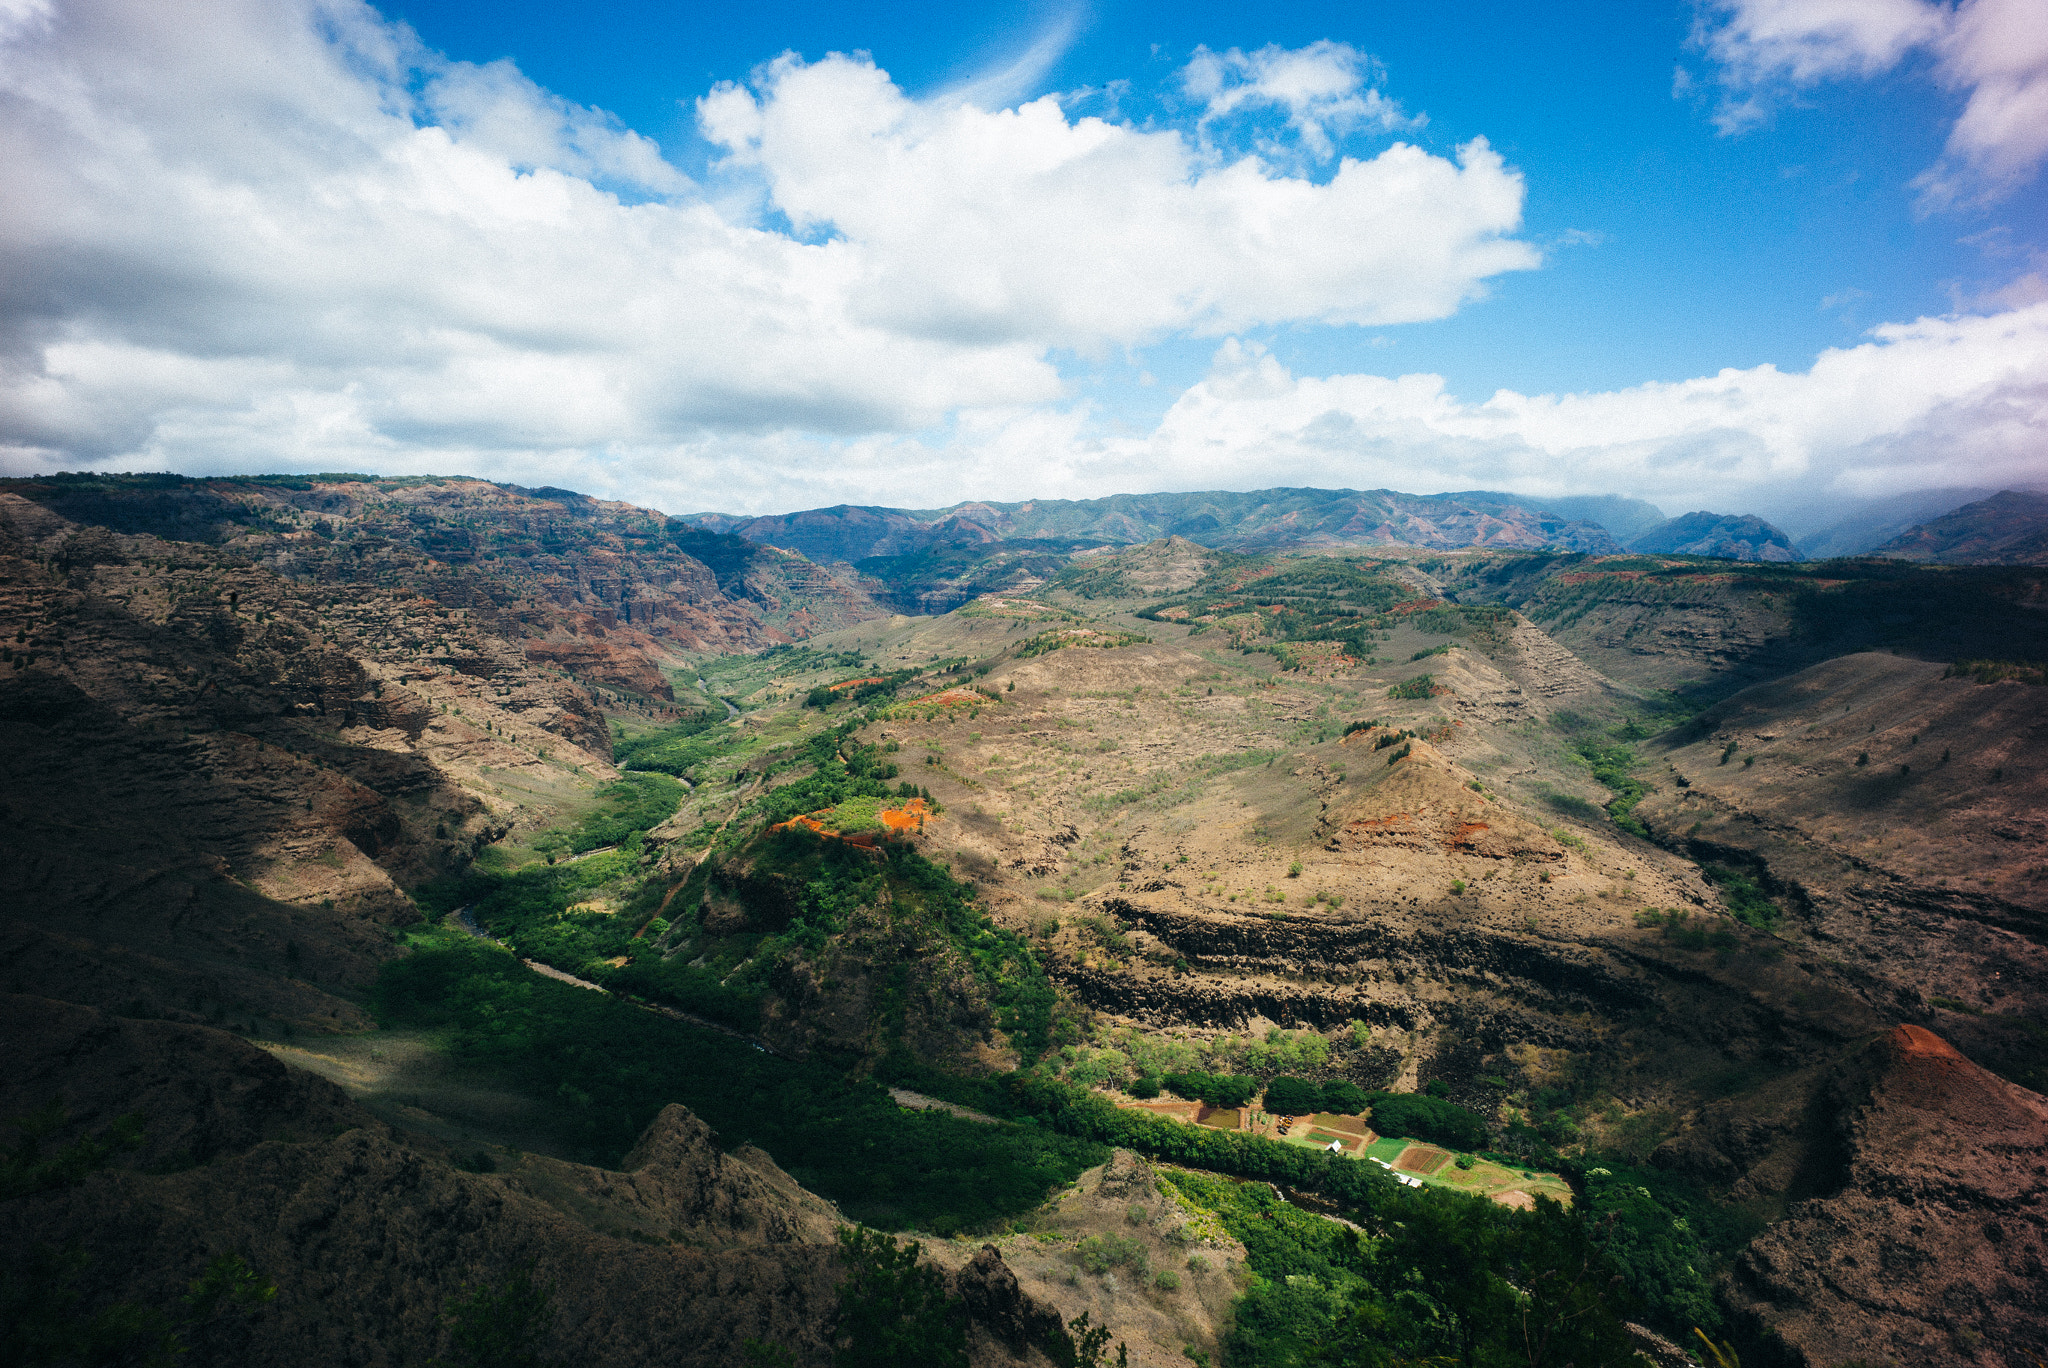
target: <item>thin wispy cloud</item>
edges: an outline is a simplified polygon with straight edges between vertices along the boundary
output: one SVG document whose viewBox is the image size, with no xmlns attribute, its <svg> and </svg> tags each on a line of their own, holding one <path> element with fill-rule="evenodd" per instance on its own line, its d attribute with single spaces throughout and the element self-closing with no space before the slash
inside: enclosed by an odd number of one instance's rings
<svg viewBox="0 0 2048 1368">
<path fill-rule="evenodd" d="M 1024 49 L 1006 60 L 985 69 L 948 89 L 940 99 L 956 101 L 986 110 L 1010 107 L 1044 92 L 1049 75 L 1071 49 L 1083 27 L 1084 15 L 1077 7 L 1061 11 L 1044 24 Z"/>
</svg>

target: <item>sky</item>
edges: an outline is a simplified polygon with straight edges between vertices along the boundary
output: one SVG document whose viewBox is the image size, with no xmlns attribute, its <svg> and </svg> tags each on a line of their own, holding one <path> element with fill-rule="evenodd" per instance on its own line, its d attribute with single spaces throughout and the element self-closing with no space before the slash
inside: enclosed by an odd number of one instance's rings
<svg viewBox="0 0 2048 1368">
<path fill-rule="evenodd" d="M 1752 512 L 1810 528 L 1888 495 L 2048 482 L 2048 7 L 2035 0 L 1710 0 L 1662 5 L 1171 4 L 725 5 L 315 0 L 0 0 L 0 475 L 62 470 L 443 473 L 570 488 L 674 511 L 776 512 L 842 502 L 901 505 L 1286 485 L 1639 496 L 1666 509 Z"/>
</svg>

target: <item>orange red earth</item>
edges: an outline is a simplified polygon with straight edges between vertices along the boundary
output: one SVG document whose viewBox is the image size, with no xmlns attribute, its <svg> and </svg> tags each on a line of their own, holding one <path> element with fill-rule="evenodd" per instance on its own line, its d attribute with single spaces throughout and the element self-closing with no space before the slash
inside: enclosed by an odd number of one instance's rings
<svg viewBox="0 0 2048 1368">
<path fill-rule="evenodd" d="M 832 809 L 826 809 L 793 818 L 772 829 L 781 830 L 800 826 L 824 837 L 835 839 L 860 848 L 873 849 L 882 840 L 905 838 L 921 831 L 925 822 L 933 816 L 928 803 L 922 797 L 906 800 L 902 807 L 882 809 L 877 815 L 886 829 L 880 833 L 870 831 L 843 833 L 832 828 L 823 820 L 830 817 Z"/>
</svg>

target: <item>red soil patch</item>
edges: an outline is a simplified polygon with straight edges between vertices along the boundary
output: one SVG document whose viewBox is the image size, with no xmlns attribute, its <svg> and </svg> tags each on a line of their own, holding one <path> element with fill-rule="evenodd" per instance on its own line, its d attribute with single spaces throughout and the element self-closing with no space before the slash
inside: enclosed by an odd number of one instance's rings
<svg viewBox="0 0 2048 1368">
<path fill-rule="evenodd" d="M 1197 1123 L 1212 1128 L 1226 1130 L 1238 1130 L 1240 1122 L 1240 1112 L 1235 1109 L 1216 1109 L 1204 1105 L 1197 1114 Z"/>
<path fill-rule="evenodd" d="M 842 833 L 828 826 L 823 819 L 830 815 L 830 808 L 793 818 L 772 828 L 778 830 L 801 826 L 821 836 L 866 849 L 874 849 L 880 840 L 915 835 L 932 815 L 924 798 L 914 798 L 906 801 L 902 807 L 881 810 L 878 815 L 886 830 L 882 833 L 868 832 Z"/>
<path fill-rule="evenodd" d="M 1533 1196 L 1517 1188 L 1492 1194 L 1491 1200 L 1517 1210 L 1534 1210 L 1536 1204 Z"/>
<path fill-rule="evenodd" d="M 1428 1175 L 1448 1162 L 1451 1156 L 1447 1151 L 1431 1147 L 1410 1145 L 1396 1160 L 1393 1167 L 1400 1171 L 1420 1175 Z"/>
<path fill-rule="evenodd" d="M 2043 1122 L 2042 1107 L 2023 1092 L 1964 1057 L 1943 1038 L 1919 1026 L 1903 1025 L 1894 1028 L 1878 1047 L 1885 1071 L 1873 1100 L 1910 1107 L 1980 1131 L 2008 1130 L 2038 1134 Z"/>
<path fill-rule="evenodd" d="M 885 682 L 881 676 L 843 681 L 828 686 L 829 690 L 835 692 L 867 684 Z"/>
<path fill-rule="evenodd" d="M 1469 851 L 1476 848 L 1477 838 L 1480 834 L 1490 831 L 1490 826 L 1483 822 L 1459 822 L 1445 839 L 1445 843 L 1448 847 Z"/>
</svg>

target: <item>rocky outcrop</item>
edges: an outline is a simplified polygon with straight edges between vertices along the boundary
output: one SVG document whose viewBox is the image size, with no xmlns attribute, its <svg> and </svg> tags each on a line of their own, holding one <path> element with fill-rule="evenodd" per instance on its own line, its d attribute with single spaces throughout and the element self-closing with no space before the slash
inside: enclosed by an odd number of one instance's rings
<svg viewBox="0 0 2048 1368">
<path fill-rule="evenodd" d="M 2011 1365 L 2048 1356 L 2048 1099 L 1991 1075 L 1925 1028 L 1903 1024 L 1870 1046 L 1835 1078 L 1832 1095 L 1839 1117 L 1826 1194 L 1795 1204 L 1788 1216 L 1746 1249 L 1726 1290 L 1727 1300 L 1755 1326 L 1767 1325 L 1800 1364 L 1831 1365 L 1855 1359 L 1911 1365 Z"/>
<path fill-rule="evenodd" d="M 1016 1352 L 1048 1346 L 1065 1332 L 1059 1311 L 1026 1293 L 996 1246 L 985 1243 L 975 1257 L 954 1275 L 954 1290 L 961 1296 L 973 1321 L 990 1336 Z"/>
<path fill-rule="evenodd" d="M 1119 1150 L 1018 1223 L 1027 1233 L 1003 1234 L 977 1247 L 960 1242 L 939 1242 L 927 1250 L 934 1262 L 947 1269 L 976 1320 L 971 1342 L 977 1362 L 1043 1363 L 1034 1347 L 1054 1328 L 1086 1313 L 1092 1325 L 1112 1331 L 1107 1360 L 1115 1363 L 1118 1343 L 1126 1347 L 1131 1368 L 1183 1368 L 1200 1353 L 1215 1361 L 1229 1321 L 1229 1308 L 1246 1279 L 1244 1248 L 1215 1218 L 1177 1197 L 1160 1179 L 1163 1172 L 1129 1151 Z"/>
</svg>

